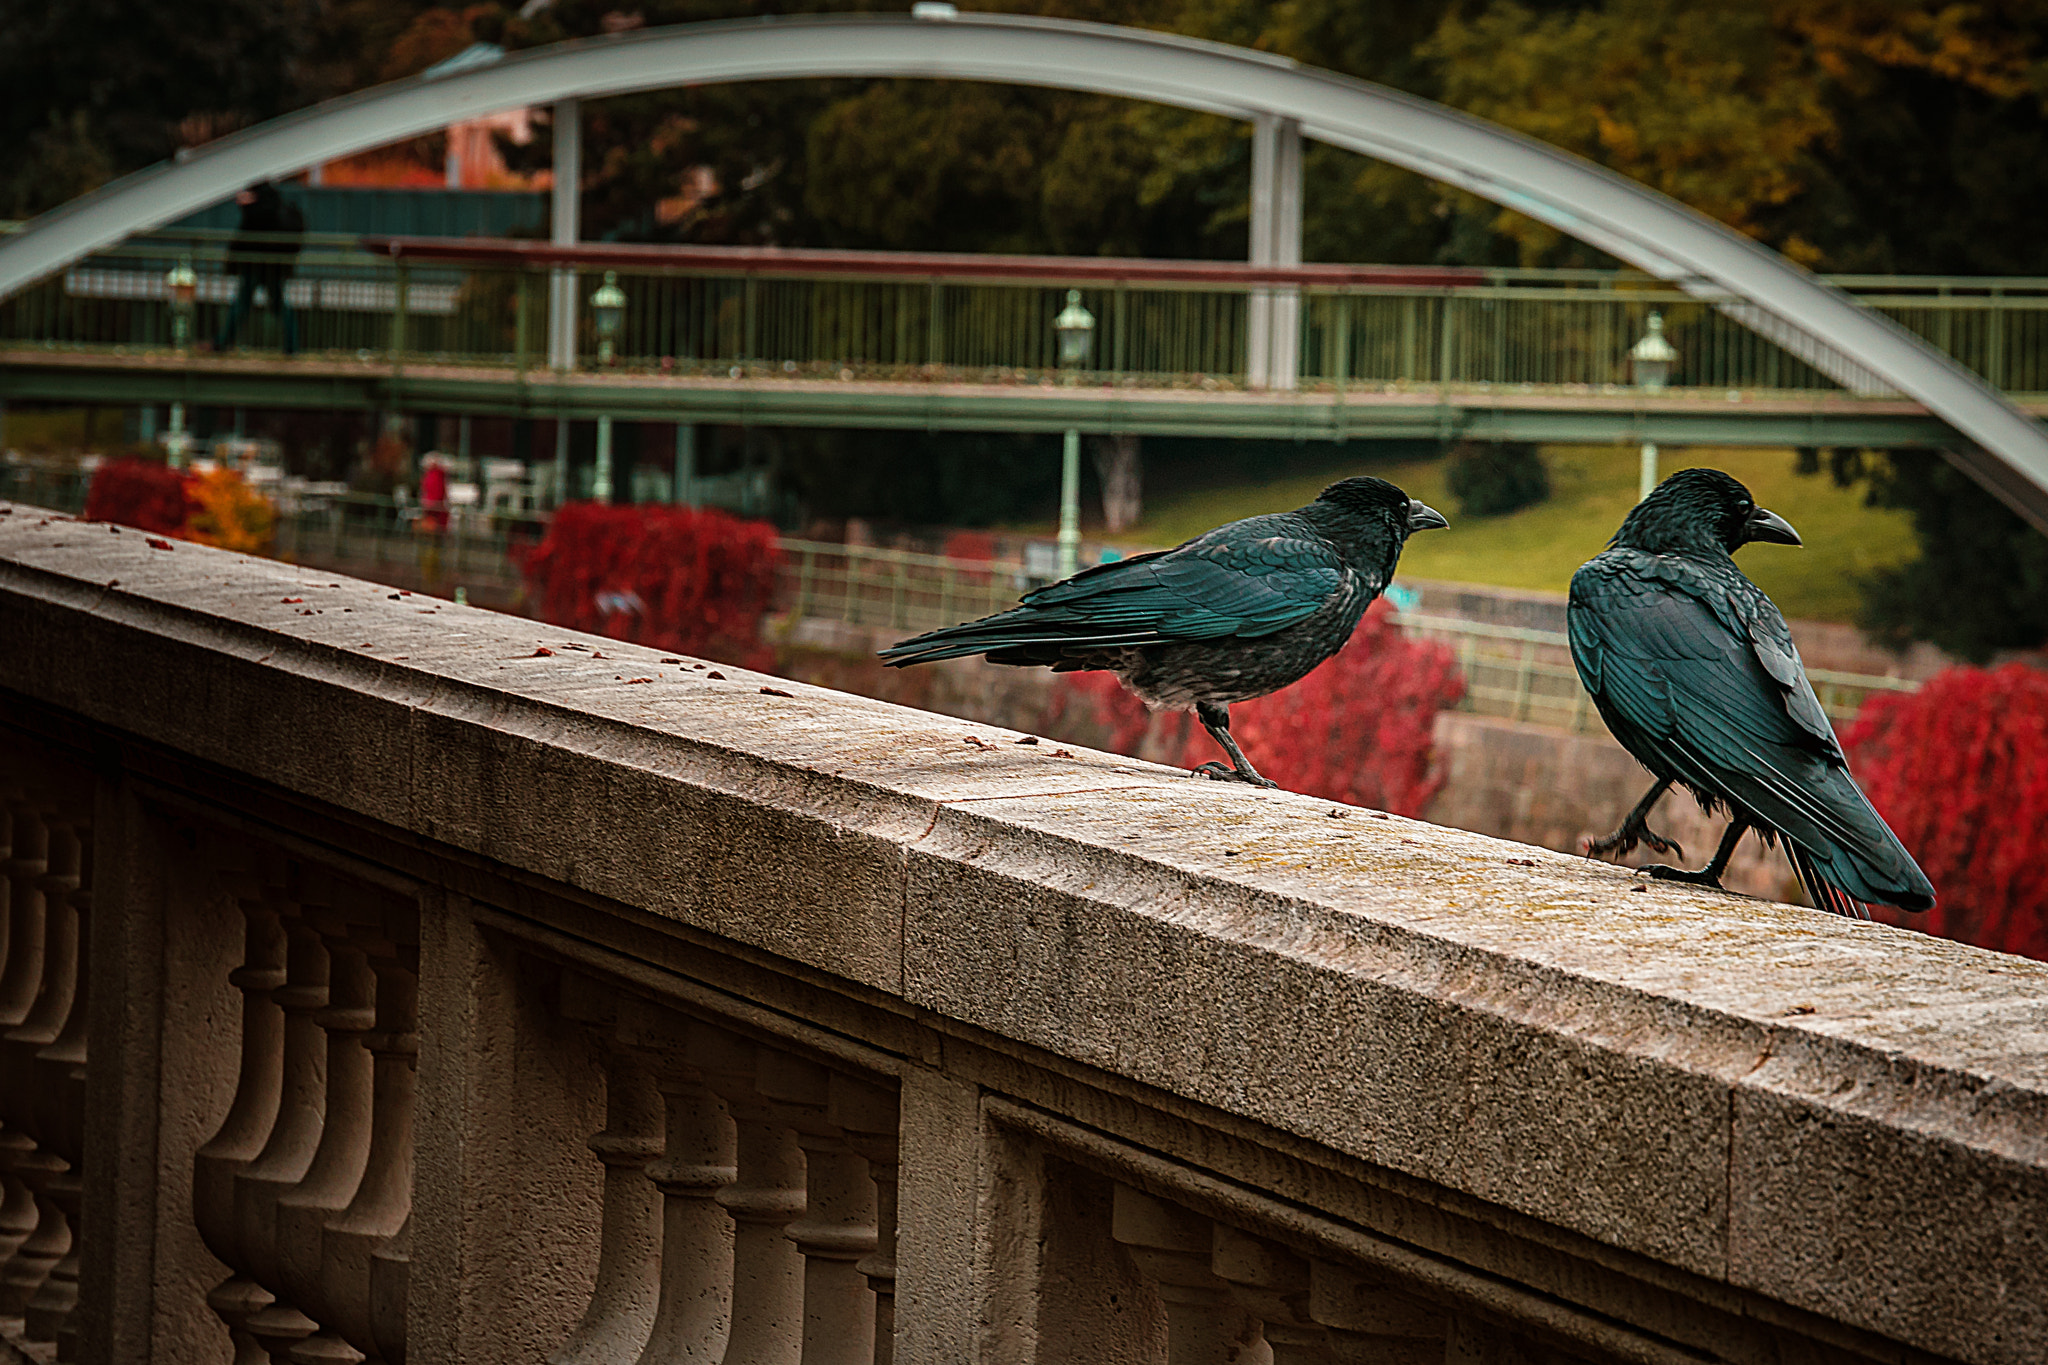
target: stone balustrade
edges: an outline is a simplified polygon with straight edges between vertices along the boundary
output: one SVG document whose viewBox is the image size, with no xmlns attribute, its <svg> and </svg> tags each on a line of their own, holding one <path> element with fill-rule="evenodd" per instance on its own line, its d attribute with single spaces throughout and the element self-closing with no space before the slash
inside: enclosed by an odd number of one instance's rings
<svg viewBox="0 0 2048 1365">
<path fill-rule="evenodd" d="M 2030 1362 L 2048 1358 L 2048 966 L 1793 908 L 1638 881 L 1624 870 L 1296 796 L 1262 793 L 469 608 L 12 506 L 0 518 L 0 1357 L 113 1362 L 845 1365 L 1466 1365 Z"/>
</svg>

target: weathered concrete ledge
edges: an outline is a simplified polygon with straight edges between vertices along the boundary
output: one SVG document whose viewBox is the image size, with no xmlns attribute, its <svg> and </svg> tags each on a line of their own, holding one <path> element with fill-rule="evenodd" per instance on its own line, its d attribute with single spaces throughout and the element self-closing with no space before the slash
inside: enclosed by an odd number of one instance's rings
<svg viewBox="0 0 2048 1365">
<path fill-rule="evenodd" d="M 1239 1116 L 1643 1257 L 1941 1355 L 1979 1361 L 2048 1359 L 2048 965 L 1761 901 L 1642 883 L 1622 869 L 1425 824 L 1218 784 L 1104 754 L 1016 744 L 1016 735 L 383 588 L 16 507 L 0 514 L 0 692 L 237 775 L 801 963 L 938 1016 Z"/>
</svg>

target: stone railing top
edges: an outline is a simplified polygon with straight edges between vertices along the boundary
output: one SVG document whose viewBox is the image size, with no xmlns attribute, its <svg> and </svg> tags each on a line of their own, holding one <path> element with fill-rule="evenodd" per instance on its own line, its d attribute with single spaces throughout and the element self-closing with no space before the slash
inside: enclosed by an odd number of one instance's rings
<svg viewBox="0 0 2048 1365">
<path fill-rule="evenodd" d="M 2000 1359 L 2002 1342 L 2048 1340 L 2048 965 L 1784 905 L 1642 881 L 1622 868 L 1309 798 L 1196 781 L 1172 770 L 808 686 L 322 573 L 0 503 L 0 690 L 381 823 L 818 968 L 939 1016 L 1152 1086 L 1644 1255 L 1947 1354 Z"/>
</svg>

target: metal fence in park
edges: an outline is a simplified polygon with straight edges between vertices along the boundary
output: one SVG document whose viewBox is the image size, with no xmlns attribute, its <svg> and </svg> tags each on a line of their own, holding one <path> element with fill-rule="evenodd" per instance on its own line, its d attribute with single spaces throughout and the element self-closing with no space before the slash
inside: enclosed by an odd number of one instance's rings
<svg viewBox="0 0 2048 1365">
<path fill-rule="evenodd" d="M 1020 563 L 951 559 L 878 547 L 854 547 L 784 540 L 779 606 L 793 618 L 830 619 L 880 632 L 913 634 L 1005 608 L 1034 583 Z M 1398 619 L 1404 632 L 1443 644 L 1453 652 L 1468 684 L 1460 710 L 1576 732 L 1598 732 L 1604 728 L 1571 663 L 1567 638 L 1562 633 L 1496 625 L 1449 616 L 1403 612 Z M 1844 723 L 1852 718 L 1872 692 L 1917 690 L 1919 683 L 1899 678 L 1809 669 L 1808 673 L 1829 716 Z"/>
<path fill-rule="evenodd" d="M 1838 386 L 1716 305 L 1639 274 L 1575 270 L 1305 267 L 1285 289 L 1249 288 L 1232 263 L 1106 262 L 1044 258 L 905 257 L 855 262 L 847 255 L 693 250 L 628 254 L 616 264 L 617 312 L 591 307 L 607 269 L 564 265 L 577 299 L 578 363 L 595 366 L 603 349 L 620 372 L 761 380 L 1045 383 L 1057 372 L 1055 317 L 1073 287 L 1095 320 L 1082 382 L 1143 387 L 1239 387 L 1247 381 L 1250 302 L 1261 291 L 1294 299 L 1302 388 L 1476 386 L 1618 388 L 1631 382 L 1626 354 L 1656 310 L 1680 353 L 1673 388 L 1751 392 L 1832 390 Z M 527 261 L 509 244 L 441 244 L 418 253 L 378 254 L 353 238 L 308 238 L 282 294 L 293 305 L 302 354 L 385 365 L 441 364 L 523 370 L 546 366 L 551 267 Z M 140 352 L 204 348 L 223 326 L 238 289 L 225 233 L 188 232 L 135 237 L 0 303 L 0 345 Z M 2010 392 L 2048 393 L 2048 280 L 1843 275 L 1832 282 Z M 238 343 L 274 351 L 282 341 L 276 310 L 256 310 Z M 170 272 L 182 262 L 194 268 L 183 304 Z"/>
</svg>

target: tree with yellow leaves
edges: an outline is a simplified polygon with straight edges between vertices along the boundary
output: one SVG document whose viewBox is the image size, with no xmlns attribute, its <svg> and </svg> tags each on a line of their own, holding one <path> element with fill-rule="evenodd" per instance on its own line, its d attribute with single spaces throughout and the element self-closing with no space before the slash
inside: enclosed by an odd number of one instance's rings
<svg viewBox="0 0 2048 1365">
<path fill-rule="evenodd" d="M 190 476 L 185 487 L 189 511 L 182 536 L 195 542 L 250 554 L 265 554 L 270 550 L 275 528 L 275 512 L 270 500 L 253 490 L 239 472 L 225 468 L 217 468 Z"/>
</svg>

